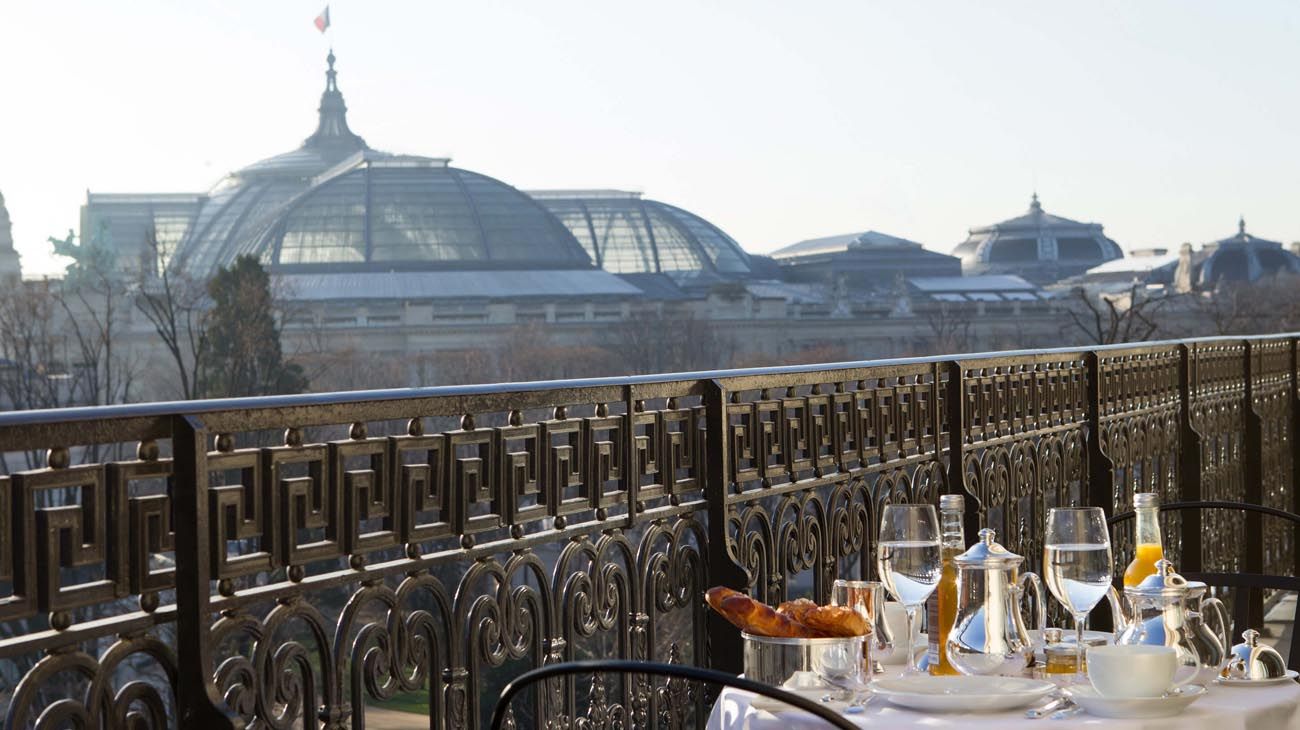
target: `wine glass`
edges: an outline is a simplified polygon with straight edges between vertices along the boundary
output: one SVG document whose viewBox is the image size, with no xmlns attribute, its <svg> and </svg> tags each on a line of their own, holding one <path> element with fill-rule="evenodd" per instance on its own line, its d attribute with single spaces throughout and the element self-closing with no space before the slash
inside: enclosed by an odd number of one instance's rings
<svg viewBox="0 0 1300 730">
<path fill-rule="evenodd" d="M 907 616 L 907 674 L 917 674 L 914 641 L 914 627 L 917 611 L 935 590 L 941 576 L 942 566 L 940 531 L 936 512 L 932 505 L 887 505 L 883 510 L 877 546 L 877 565 L 879 574 L 888 591 L 904 606 Z"/>
<path fill-rule="evenodd" d="M 1113 578 L 1113 559 L 1106 519 L 1102 509 L 1095 507 L 1052 508 L 1048 513 L 1045 540 L 1044 575 L 1050 591 L 1073 616 L 1076 629 L 1076 681 L 1083 681 L 1083 626 L 1088 614 L 1107 593 Z"/>
</svg>

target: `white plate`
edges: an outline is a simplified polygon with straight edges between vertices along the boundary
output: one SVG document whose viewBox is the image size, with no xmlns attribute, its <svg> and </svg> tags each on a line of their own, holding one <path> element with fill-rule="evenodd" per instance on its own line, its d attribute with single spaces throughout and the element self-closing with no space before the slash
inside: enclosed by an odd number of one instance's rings
<svg viewBox="0 0 1300 730">
<path fill-rule="evenodd" d="M 1288 670 L 1284 676 L 1268 679 L 1254 680 L 1218 677 L 1215 681 L 1226 686 L 1266 686 L 1275 685 L 1295 680 L 1300 677 L 1300 673 L 1295 670 Z"/>
<path fill-rule="evenodd" d="M 1069 687 L 1066 692 L 1084 711 L 1097 717 L 1117 719 L 1152 719 L 1172 716 L 1181 713 L 1186 707 L 1206 693 L 1206 688 L 1200 685 L 1188 685 L 1172 690 L 1163 697 L 1123 699 L 1101 697 L 1091 685 Z"/>
<path fill-rule="evenodd" d="M 921 675 L 898 678 L 876 680 L 870 684 L 871 690 L 893 704 L 918 710 L 944 712 L 989 712 L 1013 709 L 1031 704 L 1057 689 L 1056 685 L 1046 681 L 1014 677 L 988 676 L 938 676 Z"/>
</svg>

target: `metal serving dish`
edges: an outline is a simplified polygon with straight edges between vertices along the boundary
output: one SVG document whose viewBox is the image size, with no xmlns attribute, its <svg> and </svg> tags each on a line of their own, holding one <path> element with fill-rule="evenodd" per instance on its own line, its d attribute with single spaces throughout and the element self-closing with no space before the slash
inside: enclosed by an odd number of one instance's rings
<svg viewBox="0 0 1300 730">
<path fill-rule="evenodd" d="M 798 673 L 812 673 L 819 679 L 830 683 L 865 682 L 864 667 L 868 665 L 866 636 L 826 638 L 784 638 L 757 636 L 742 632 L 744 647 L 743 665 L 745 677 L 774 686 L 783 686 Z M 794 683 L 799 684 L 810 675 L 803 674 Z"/>
</svg>

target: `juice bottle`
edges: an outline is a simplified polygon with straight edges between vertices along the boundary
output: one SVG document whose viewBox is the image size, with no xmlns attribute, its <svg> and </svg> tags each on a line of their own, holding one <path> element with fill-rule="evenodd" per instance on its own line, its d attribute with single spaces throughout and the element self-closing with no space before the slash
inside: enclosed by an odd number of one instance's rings
<svg viewBox="0 0 1300 730">
<path fill-rule="evenodd" d="M 1155 563 L 1163 557 L 1162 538 L 1158 519 L 1159 507 L 1158 495 L 1154 493 L 1138 493 L 1133 496 L 1136 517 L 1135 538 L 1136 546 L 1134 559 L 1128 566 L 1124 575 L 1124 586 L 1135 586 L 1147 577 L 1155 573 Z"/>
<path fill-rule="evenodd" d="M 964 497 L 958 494 L 940 496 L 940 514 L 942 569 L 940 580 L 927 607 L 927 616 L 929 645 L 927 663 L 929 673 L 933 675 L 955 675 L 960 674 L 949 662 L 946 652 L 947 638 L 956 617 L 957 599 L 956 570 L 952 560 L 966 550 L 963 527 Z"/>
</svg>

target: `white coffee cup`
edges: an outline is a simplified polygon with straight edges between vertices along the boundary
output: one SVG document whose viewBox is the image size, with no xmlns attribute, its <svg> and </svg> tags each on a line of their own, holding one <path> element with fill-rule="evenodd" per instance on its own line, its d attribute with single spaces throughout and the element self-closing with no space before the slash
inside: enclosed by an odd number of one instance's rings
<svg viewBox="0 0 1300 730">
<path fill-rule="evenodd" d="M 1163 696 L 1173 684 L 1177 667 L 1177 654 L 1174 648 L 1166 646 L 1144 645 L 1106 645 L 1089 647 L 1086 653 L 1087 675 L 1092 685 L 1101 696 L 1111 698 L 1146 698 Z"/>
</svg>

